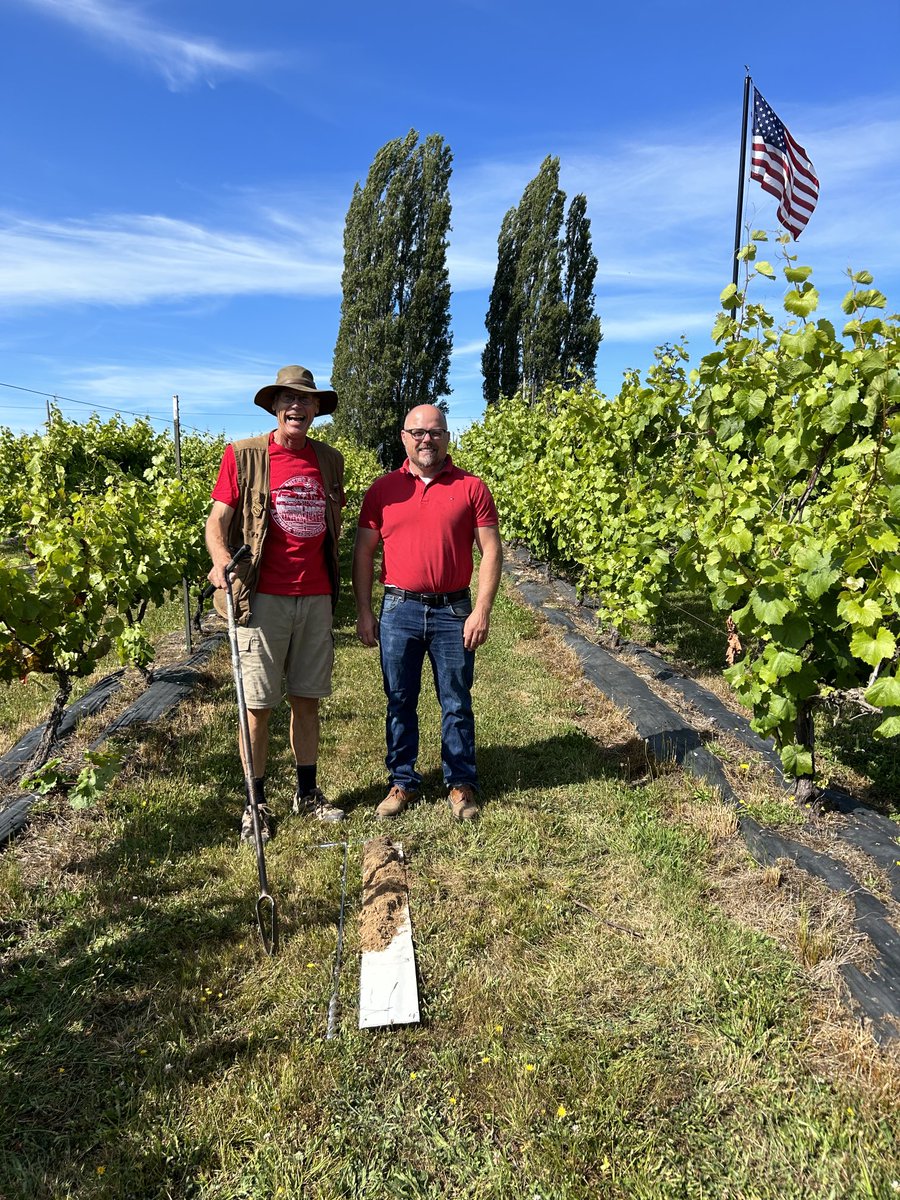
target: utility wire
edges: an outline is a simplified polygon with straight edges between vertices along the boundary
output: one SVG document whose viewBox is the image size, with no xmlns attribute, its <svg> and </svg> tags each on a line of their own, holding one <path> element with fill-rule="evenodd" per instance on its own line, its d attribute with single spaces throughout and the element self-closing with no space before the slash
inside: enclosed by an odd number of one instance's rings
<svg viewBox="0 0 900 1200">
<path fill-rule="evenodd" d="M 698 624 L 703 625 L 723 638 L 728 637 L 721 628 L 713 625 L 682 607 L 660 596 L 661 603 L 668 608 L 676 610 L 680 612 L 691 620 Z"/>
<path fill-rule="evenodd" d="M 94 410 L 113 412 L 118 415 L 125 415 L 143 419 L 170 427 L 172 423 L 171 419 L 150 416 L 149 414 L 136 412 L 122 408 L 107 406 L 88 401 L 80 400 L 55 393 L 49 393 L 0 381 L 0 387 L 6 388 L 56 401 L 61 401 L 90 408 Z M 182 429 L 188 429 L 201 434 L 209 433 L 209 430 L 180 422 Z"/>
</svg>

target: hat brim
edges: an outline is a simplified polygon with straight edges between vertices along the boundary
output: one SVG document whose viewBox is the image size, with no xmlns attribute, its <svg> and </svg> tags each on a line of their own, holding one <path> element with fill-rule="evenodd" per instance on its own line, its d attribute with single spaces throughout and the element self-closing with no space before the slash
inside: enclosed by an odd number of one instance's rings
<svg viewBox="0 0 900 1200">
<path fill-rule="evenodd" d="M 254 403 L 274 415 L 274 399 L 284 390 L 292 391 L 302 396 L 313 396 L 319 399 L 319 410 L 318 415 L 325 415 L 333 413 L 336 409 L 338 402 L 337 394 L 332 390 L 324 390 L 298 387 L 290 384 L 266 385 L 255 396 Z"/>
</svg>

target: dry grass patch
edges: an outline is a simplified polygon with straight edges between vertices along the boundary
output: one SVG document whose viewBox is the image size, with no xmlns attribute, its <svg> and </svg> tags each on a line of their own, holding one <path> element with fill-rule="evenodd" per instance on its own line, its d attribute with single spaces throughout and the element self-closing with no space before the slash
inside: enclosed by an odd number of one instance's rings
<svg viewBox="0 0 900 1200">
<path fill-rule="evenodd" d="M 695 800 L 684 800 L 676 803 L 673 812 L 675 818 L 685 822 L 700 833 L 713 848 L 724 841 L 729 841 L 736 835 L 738 828 L 738 817 L 734 805 L 715 800 L 700 803 Z"/>
<path fill-rule="evenodd" d="M 707 893 L 731 918 L 777 942 L 805 969 L 814 985 L 827 987 L 838 992 L 843 990 L 838 973 L 840 966 L 851 964 L 866 973 L 873 965 L 871 942 L 854 926 L 855 907 L 846 894 L 837 893 L 787 860 L 762 868 L 750 862 L 741 843 L 721 850 L 711 864 Z"/>
</svg>

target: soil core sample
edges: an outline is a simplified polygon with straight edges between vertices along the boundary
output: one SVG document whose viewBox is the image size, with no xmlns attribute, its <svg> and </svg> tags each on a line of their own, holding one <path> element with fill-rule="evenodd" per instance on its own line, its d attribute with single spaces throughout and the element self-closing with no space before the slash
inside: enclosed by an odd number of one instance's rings
<svg viewBox="0 0 900 1200">
<path fill-rule="evenodd" d="M 382 950 L 391 944 L 408 904 L 406 871 L 401 851 L 384 835 L 365 843 L 362 858 L 362 904 L 359 917 L 361 952 Z"/>
</svg>

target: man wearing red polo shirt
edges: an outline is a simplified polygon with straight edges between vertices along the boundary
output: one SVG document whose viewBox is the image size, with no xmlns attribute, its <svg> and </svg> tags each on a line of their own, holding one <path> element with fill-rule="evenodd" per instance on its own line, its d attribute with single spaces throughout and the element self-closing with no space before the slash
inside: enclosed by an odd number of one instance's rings
<svg viewBox="0 0 900 1200">
<path fill-rule="evenodd" d="M 390 791 L 375 812 L 379 818 L 397 817 L 418 794 L 422 779 L 416 769 L 419 745 L 418 704 L 425 655 L 431 663 L 441 714 L 442 768 L 453 818 L 470 821 L 478 815 L 474 720 L 471 699 L 475 651 L 488 637 L 491 608 L 499 585 L 502 561 L 497 512 L 489 489 L 479 478 L 455 467 L 448 453 L 449 437 L 443 412 L 433 405 L 422 405 L 406 416 L 401 436 L 407 457 L 401 468 L 377 479 L 365 495 L 359 520 L 353 567 L 353 584 L 357 607 L 357 635 L 365 646 L 379 645 L 387 706 L 386 735 Z M 379 541 L 383 544 L 384 597 L 379 621 L 372 610 L 374 560 Z M 473 543 L 481 553 L 477 599 L 473 606 L 469 586 L 473 569 Z"/>
</svg>

